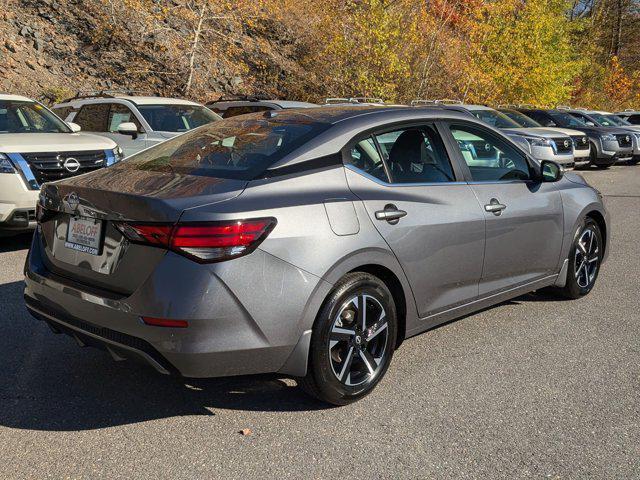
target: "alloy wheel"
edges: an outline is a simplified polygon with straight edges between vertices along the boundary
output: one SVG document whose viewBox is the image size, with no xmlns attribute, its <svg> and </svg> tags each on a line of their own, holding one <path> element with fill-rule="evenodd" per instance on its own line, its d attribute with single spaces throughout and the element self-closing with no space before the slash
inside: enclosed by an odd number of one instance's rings
<svg viewBox="0 0 640 480">
<path fill-rule="evenodd" d="M 587 228 L 582 233 L 577 243 L 575 254 L 575 268 L 574 272 L 577 284 L 581 288 L 588 288 L 594 282 L 599 266 L 600 256 L 598 239 L 593 229 Z"/>
<path fill-rule="evenodd" d="M 377 376 L 383 367 L 388 348 L 388 327 L 387 314 L 381 302 L 371 295 L 360 294 L 345 302 L 338 312 L 332 324 L 329 339 L 329 356 L 332 370 L 336 378 L 343 384 L 350 387 L 372 382 Z"/>
</svg>

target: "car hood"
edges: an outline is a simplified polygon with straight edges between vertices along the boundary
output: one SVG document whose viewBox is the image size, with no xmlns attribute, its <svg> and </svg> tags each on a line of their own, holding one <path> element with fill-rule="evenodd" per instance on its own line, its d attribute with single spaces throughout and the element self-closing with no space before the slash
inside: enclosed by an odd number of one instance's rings
<svg viewBox="0 0 640 480">
<path fill-rule="evenodd" d="M 20 133 L 16 134 L 0 134 L 0 153 L 21 153 L 44 152 L 100 150 L 113 149 L 117 146 L 115 142 L 108 138 L 95 135 L 80 133 Z"/>
<path fill-rule="evenodd" d="M 636 126 L 634 125 L 628 125 L 630 126 L 626 126 L 620 127 L 620 128 L 626 131 L 636 133 L 640 133 L 640 125 Z"/>
<path fill-rule="evenodd" d="M 584 136 L 585 134 L 583 131 L 572 129 L 556 127 L 537 127 L 530 130 L 536 130 L 540 129 L 553 134 L 556 136 L 560 134 L 572 136 Z"/>
<path fill-rule="evenodd" d="M 535 127 L 533 128 L 513 128 L 501 129 L 505 132 L 512 133 L 517 135 L 534 137 L 543 138 L 557 138 L 560 134 L 542 127 Z"/>
</svg>

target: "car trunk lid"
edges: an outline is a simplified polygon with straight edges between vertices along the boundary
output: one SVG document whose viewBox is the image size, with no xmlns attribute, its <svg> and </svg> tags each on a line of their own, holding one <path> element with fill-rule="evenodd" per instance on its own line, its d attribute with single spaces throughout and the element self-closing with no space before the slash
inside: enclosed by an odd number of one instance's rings
<svg viewBox="0 0 640 480">
<path fill-rule="evenodd" d="M 225 201 L 238 196 L 246 185 L 246 181 L 120 168 L 116 166 L 90 174 L 43 186 L 40 202 L 44 207 L 40 220 L 45 265 L 51 272 L 79 283 L 125 295 L 132 293 L 150 274 L 166 253 L 162 248 L 132 243 L 127 240 L 118 228 L 119 222 L 176 223 L 186 208 Z"/>
</svg>

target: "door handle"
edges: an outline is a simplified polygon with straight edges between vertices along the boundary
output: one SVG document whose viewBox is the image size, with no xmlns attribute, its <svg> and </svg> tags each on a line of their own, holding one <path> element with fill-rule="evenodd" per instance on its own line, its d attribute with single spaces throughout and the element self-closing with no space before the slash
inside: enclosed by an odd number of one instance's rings
<svg viewBox="0 0 640 480">
<path fill-rule="evenodd" d="M 501 215 L 502 211 L 506 209 L 508 207 L 505 205 L 500 203 L 498 199 L 494 198 L 492 198 L 489 204 L 484 205 L 485 211 L 490 212 L 497 216 Z"/>
<path fill-rule="evenodd" d="M 399 219 L 407 215 L 407 212 L 403 210 L 399 210 L 394 204 L 389 204 L 385 206 L 384 210 L 376 211 L 375 214 L 376 219 L 380 220 L 384 220 L 391 224 L 397 224 L 399 221 Z"/>
</svg>

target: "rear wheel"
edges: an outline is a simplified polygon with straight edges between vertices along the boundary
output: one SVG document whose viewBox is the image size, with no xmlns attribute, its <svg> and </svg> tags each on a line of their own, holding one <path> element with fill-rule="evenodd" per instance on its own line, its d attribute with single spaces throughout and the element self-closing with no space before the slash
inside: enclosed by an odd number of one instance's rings
<svg viewBox="0 0 640 480">
<path fill-rule="evenodd" d="M 323 401 L 336 405 L 345 405 L 358 400 L 371 392 L 384 376 L 392 359 L 397 333 L 397 319 L 395 303 L 391 294 L 385 284 L 379 278 L 367 273 L 357 272 L 348 274 L 338 283 L 327 299 L 315 323 L 312 335 L 308 373 L 301 381 L 302 388 L 308 393 Z"/>
<path fill-rule="evenodd" d="M 599 271 L 603 253 L 603 242 L 601 230 L 595 221 L 591 218 L 587 218 L 582 226 L 577 230 L 572 247 L 569 254 L 567 278 L 565 286 L 558 292 L 567 298 L 576 299 L 589 293 L 595 284 Z"/>
</svg>

